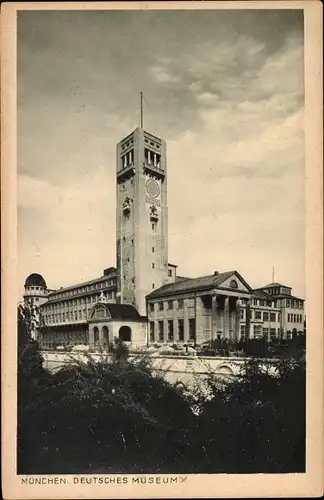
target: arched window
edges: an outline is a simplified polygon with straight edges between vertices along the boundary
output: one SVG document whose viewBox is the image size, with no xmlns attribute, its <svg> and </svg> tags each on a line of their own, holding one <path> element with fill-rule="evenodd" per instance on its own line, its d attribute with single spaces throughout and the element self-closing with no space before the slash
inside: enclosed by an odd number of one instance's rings
<svg viewBox="0 0 324 500">
<path fill-rule="evenodd" d="M 123 325 L 119 330 L 119 339 L 122 341 L 131 341 L 131 328 L 128 326 Z"/>
<path fill-rule="evenodd" d="M 109 341 L 109 330 L 107 326 L 103 326 L 102 329 L 102 333 L 103 341 L 104 343 L 108 343 Z"/>
<path fill-rule="evenodd" d="M 237 289 L 238 287 L 237 281 L 235 280 L 231 280 L 230 285 L 231 288 L 233 288 Z"/>
<path fill-rule="evenodd" d="M 97 327 L 94 327 L 93 330 L 93 336 L 95 344 L 97 342 L 99 342 L 99 331 Z"/>
</svg>

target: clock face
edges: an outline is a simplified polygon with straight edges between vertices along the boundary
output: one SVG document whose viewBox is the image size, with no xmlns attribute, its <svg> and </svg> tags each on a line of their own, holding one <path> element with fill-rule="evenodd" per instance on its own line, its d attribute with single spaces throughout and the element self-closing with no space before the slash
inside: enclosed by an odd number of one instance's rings
<svg viewBox="0 0 324 500">
<path fill-rule="evenodd" d="M 149 179 L 146 183 L 146 189 L 149 196 L 153 197 L 157 197 L 160 193 L 160 187 L 158 183 L 158 182 L 153 179 Z"/>
</svg>

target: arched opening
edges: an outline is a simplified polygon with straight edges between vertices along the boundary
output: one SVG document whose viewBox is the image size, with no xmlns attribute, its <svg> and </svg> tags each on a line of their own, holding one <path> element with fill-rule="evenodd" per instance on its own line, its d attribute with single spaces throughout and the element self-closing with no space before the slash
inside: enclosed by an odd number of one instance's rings
<svg viewBox="0 0 324 500">
<path fill-rule="evenodd" d="M 108 344 L 109 340 L 109 330 L 107 326 L 103 326 L 102 329 L 102 334 L 103 342 L 104 344 Z"/>
<path fill-rule="evenodd" d="M 217 373 L 227 375 L 234 375 L 234 373 L 232 369 L 226 365 L 222 365 L 218 368 Z"/>
<path fill-rule="evenodd" d="M 123 325 L 119 330 L 119 338 L 121 341 L 125 341 L 127 342 L 131 341 L 131 328 L 128 326 Z"/>
<path fill-rule="evenodd" d="M 94 341 L 95 343 L 99 342 L 99 332 L 98 327 L 95 326 L 93 329 L 93 335 Z"/>
</svg>

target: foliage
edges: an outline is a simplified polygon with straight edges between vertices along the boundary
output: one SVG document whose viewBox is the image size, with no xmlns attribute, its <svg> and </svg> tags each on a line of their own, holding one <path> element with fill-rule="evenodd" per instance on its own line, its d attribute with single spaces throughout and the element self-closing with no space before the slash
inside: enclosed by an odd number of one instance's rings
<svg viewBox="0 0 324 500">
<path fill-rule="evenodd" d="M 216 339 L 205 343 L 199 347 L 198 352 L 199 356 L 228 356 L 233 355 L 241 357 L 245 356 L 262 358 L 283 357 L 287 358 L 296 357 L 301 357 L 305 356 L 306 340 L 305 334 L 288 340 L 276 339 L 269 341 L 264 337 L 257 339 L 234 340 L 230 339 Z"/>
<path fill-rule="evenodd" d="M 212 375 L 208 378 L 207 384 L 211 397 L 201 401 L 199 423 L 200 434 L 198 441 L 197 450 L 203 450 L 203 456 L 199 456 L 205 470 L 199 465 L 196 472 L 226 472 L 230 473 L 273 472 L 280 473 L 292 471 L 301 472 L 305 470 L 305 362 L 288 359 L 279 362 L 273 374 L 273 363 L 250 360 L 246 362 L 241 375 L 230 384 L 225 385 Z"/>
<path fill-rule="evenodd" d="M 31 474 L 88 473 L 203 473 L 301 472 L 305 469 L 305 363 L 303 359 L 287 357 L 279 360 L 275 369 L 265 360 L 252 359 L 246 362 L 241 375 L 228 384 L 210 373 L 205 381 L 198 377 L 194 387 L 189 388 L 182 384 L 170 384 L 163 378 L 154 374 L 149 357 L 141 356 L 129 357 L 127 346 L 116 340 L 99 360 L 88 353 L 71 354 L 70 362 L 57 372 L 50 374 L 43 370 L 37 344 L 30 339 L 28 311 L 22 310 L 18 314 L 19 363 L 18 378 L 19 394 L 18 417 L 18 473 Z"/>
<path fill-rule="evenodd" d="M 111 355 L 114 362 L 119 363 L 121 363 L 126 362 L 129 356 L 129 349 L 127 345 L 118 338 L 116 336 L 113 343 L 109 345 L 108 351 Z"/>
<path fill-rule="evenodd" d="M 38 343 L 31 336 L 31 329 L 32 315 L 31 310 L 27 307 L 20 305 L 17 311 L 17 355 L 18 359 L 17 368 L 18 375 L 17 386 L 18 403 L 17 408 L 18 418 L 17 437 L 19 453 L 18 454 L 18 468 L 24 468 L 30 459 L 30 449 L 34 447 L 30 430 L 38 413 L 39 405 L 39 401 L 42 400 L 42 394 L 50 375 L 47 371 L 43 369 L 43 360 L 38 348 Z"/>
<path fill-rule="evenodd" d="M 71 363 L 52 376 L 37 408 L 36 427 L 30 429 L 36 443 L 33 462 L 30 466 L 29 473 L 80 473 L 99 470 L 102 466 L 107 471 L 113 469 L 120 472 L 156 472 L 160 471 L 171 472 L 172 465 L 187 442 L 186 429 L 191 427 L 191 421 L 194 417 L 180 389 L 174 388 L 163 379 L 152 375 L 149 361 L 145 359 L 137 359 L 131 362 L 117 356 L 111 363 L 103 356 L 100 361 L 96 361 L 88 354 L 79 359 L 71 359 Z"/>
</svg>

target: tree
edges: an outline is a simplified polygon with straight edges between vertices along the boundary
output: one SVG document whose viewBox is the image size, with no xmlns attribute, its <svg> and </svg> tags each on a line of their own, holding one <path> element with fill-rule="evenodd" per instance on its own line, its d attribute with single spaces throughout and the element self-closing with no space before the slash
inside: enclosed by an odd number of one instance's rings
<svg viewBox="0 0 324 500">
<path fill-rule="evenodd" d="M 198 439 L 197 448 L 205 451 L 200 456 L 200 469 L 196 472 L 221 472 L 238 473 L 301 472 L 305 470 L 305 362 L 289 358 L 281 360 L 274 370 L 273 365 L 264 360 L 251 360 L 245 363 L 241 375 L 230 384 L 223 385 L 212 375 L 207 382 L 210 397 L 201 399 L 200 413 L 198 421 L 200 434 L 195 433 Z"/>
<path fill-rule="evenodd" d="M 188 435 L 187 431 L 194 416 L 181 390 L 170 385 L 163 379 L 152 374 L 150 363 L 144 358 L 134 361 L 121 360 L 110 362 L 105 355 L 98 361 L 88 354 L 85 361 L 71 358 L 71 363 L 52 375 L 46 390 L 42 394 L 42 400 L 38 405 L 37 432 L 38 452 L 29 468 L 35 473 L 80 473 L 101 471 L 110 472 L 172 472 L 178 467 L 185 467 L 185 462 L 179 461 L 179 456 L 187 458 L 188 442 Z"/>
<path fill-rule="evenodd" d="M 31 456 L 35 453 L 35 449 L 37 449 L 37 441 L 38 433 L 34 426 L 37 426 L 39 403 L 42 399 L 42 394 L 46 385 L 49 375 L 47 371 L 43 369 L 43 359 L 39 351 L 37 342 L 31 338 L 32 314 L 30 308 L 19 305 L 17 312 L 17 353 L 18 357 L 17 370 L 17 393 L 18 397 L 17 406 L 17 415 L 18 419 L 17 436 L 18 473 L 27 467 Z"/>
</svg>

